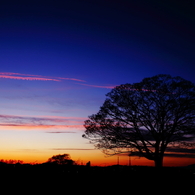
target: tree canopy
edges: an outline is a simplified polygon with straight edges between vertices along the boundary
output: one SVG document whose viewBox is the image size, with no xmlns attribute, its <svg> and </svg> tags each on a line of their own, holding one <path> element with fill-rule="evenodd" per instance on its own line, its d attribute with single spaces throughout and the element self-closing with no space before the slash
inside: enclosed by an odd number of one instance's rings
<svg viewBox="0 0 195 195">
<path fill-rule="evenodd" d="M 124 152 L 132 153 L 133 152 L 155 162 L 155 166 L 160 167 L 163 165 L 163 158 L 167 148 L 179 147 L 189 148 L 193 146 L 195 135 L 195 85 L 191 82 L 180 77 L 172 77 L 169 75 L 163 75 L 159 75 L 143 79 L 141 82 L 132 84 L 124 84 L 116 87 L 109 92 L 103 106 L 101 106 L 99 112 L 90 116 L 88 120 L 85 121 L 84 126 L 86 129 L 85 134 L 82 136 L 89 139 L 94 144 L 96 148 L 101 149 L 105 154 L 110 155 L 118 154 Z"/>
<path fill-rule="evenodd" d="M 55 155 L 48 159 L 47 163 L 51 163 L 61 165 L 71 165 L 75 162 L 70 158 L 70 155 L 68 154 L 58 154 L 60 155 Z"/>
</svg>

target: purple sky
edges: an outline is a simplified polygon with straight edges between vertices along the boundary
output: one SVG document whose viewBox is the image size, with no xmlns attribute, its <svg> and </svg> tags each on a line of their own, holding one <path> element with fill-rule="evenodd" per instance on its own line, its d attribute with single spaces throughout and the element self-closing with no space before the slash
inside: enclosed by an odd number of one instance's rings
<svg viewBox="0 0 195 195">
<path fill-rule="evenodd" d="M 92 145 L 88 144 L 81 136 L 84 131 L 83 122 L 89 115 L 96 113 L 105 99 L 105 94 L 109 92 L 113 86 L 128 83 L 140 82 L 143 78 L 161 74 L 169 74 L 173 76 L 180 76 L 195 83 L 195 16 L 194 12 L 195 4 L 191 1 L 125 1 L 101 0 L 97 1 L 85 0 L 41 1 L 1 1 L 0 6 L 0 117 L 0 155 L 4 158 L 18 158 L 31 159 L 40 154 L 46 159 L 57 152 L 52 149 L 61 148 L 61 153 L 68 153 L 65 149 L 78 149 L 79 153 L 74 153 L 73 158 L 84 158 L 79 150 L 88 151 L 86 155 L 91 155 L 87 149 L 93 149 Z"/>
</svg>

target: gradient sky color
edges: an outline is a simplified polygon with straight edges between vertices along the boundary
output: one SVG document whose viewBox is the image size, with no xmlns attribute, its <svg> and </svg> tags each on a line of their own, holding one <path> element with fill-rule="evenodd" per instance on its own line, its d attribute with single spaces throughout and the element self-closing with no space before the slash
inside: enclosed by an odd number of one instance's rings
<svg viewBox="0 0 195 195">
<path fill-rule="evenodd" d="M 86 0 L 42 1 L 6 1 L 0 1 L 0 128 L 0 159 L 18 159 L 28 162 L 44 162 L 53 155 L 65 153 L 69 153 L 74 160 L 84 163 L 90 160 L 93 165 L 108 165 L 117 163 L 117 157 L 105 158 L 101 151 L 97 150 L 82 137 L 84 130 L 83 124 L 89 115 L 97 113 L 105 99 L 105 95 L 116 85 L 138 82 L 144 78 L 160 74 L 170 74 L 174 76 L 180 76 L 195 83 L 195 16 L 194 11 L 195 5 L 194 1 L 151 1 L 102 0 L 96 1 Z M 174 155 L 165 158 L 165 165 L 195 164 L 195 158 Z M 132 164 L 152 165 L 152 162 L 132 157 Z M 120 163 L 128 164 L 130 159 L 126 156 L 120 156 Z"/>
</svg>

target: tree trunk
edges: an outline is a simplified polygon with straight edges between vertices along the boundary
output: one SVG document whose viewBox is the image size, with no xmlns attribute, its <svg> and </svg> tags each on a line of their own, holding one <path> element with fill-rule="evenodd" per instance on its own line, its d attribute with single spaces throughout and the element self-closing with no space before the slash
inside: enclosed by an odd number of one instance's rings
<svg viewBox="0 0 195 195">
<path fill-rule="evenodd" d="M 157 140 L 155 146 L 155 152 L 154 157 L 155 167 L 157 168 L 161 168 L 163 167 L 163 163 L 164 151 L 164 144 L 161 144 L 161 147 L 160 145 L 160 141 Z"/>
<path fill-rule="evenodd" d="M 161 156 L 156 157 L 154 161 L 156 169 L 157 168 L 162 168 L 163 166 L 163 156 L 159 155 Z"/>
</svg>

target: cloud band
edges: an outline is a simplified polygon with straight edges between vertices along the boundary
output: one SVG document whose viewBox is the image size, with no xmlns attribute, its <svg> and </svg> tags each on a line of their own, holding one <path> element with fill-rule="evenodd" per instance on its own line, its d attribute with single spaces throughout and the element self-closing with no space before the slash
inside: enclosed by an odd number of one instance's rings
<svg viewBox="0 0 195 195">
<path fill-rule="evenodd" d="M 69 80 L 81 82 L 85 82 L 84 80 L 73 78 L 68 78 L 58 77 L 54 77 L 38 75 L 25 74 L 9 72 L 0 72 L 0 78 L 5 79 L 10 79 L 21 80 L 38 81 L 52 81 L 59 82 L 65 80 Z"/>
</svg>

